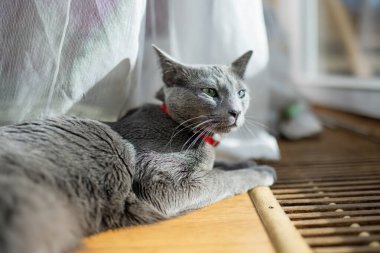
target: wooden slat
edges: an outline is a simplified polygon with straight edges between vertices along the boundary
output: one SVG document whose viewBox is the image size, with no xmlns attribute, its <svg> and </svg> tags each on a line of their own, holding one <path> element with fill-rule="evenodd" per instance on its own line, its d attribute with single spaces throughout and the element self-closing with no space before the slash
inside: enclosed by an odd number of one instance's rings
<svg viewBox="0 0 380 253">
<path fill-rule="evenodd" d="M 276 197 L 281 195 L 284 194 L 292 194 L 301 193 L 299 194 L 306 193 L 317 192 L 321 191 L 328 192 L 341 192 L 359 190 L 375 190 L 380 189 L 380 184 L 378 185 L 371 185 L 351 186 L 347 186 L 327 187 L 307 188 L 305 189 L 294 189 L 290 188 L 286 189 L 272 189 L 272 191 Z"/>
<path fill-rule="evenodd" d="M 321 226 L 326 226 L 326 225 L 330 226 L 341 225 L 345 225 L 355 223 L 371 224 L 369 223 L 375 224 L 379 224 L 380 226 L 380 216 L 369 216 L 367 217 L 362 217 L 342 218 L 318 219 L 319 220 L 299 220 L 293 221 L 293 223 L 296 227 L 300 227 Z"/>
<path fill-rule="evenodd" d="M 366 244 L 366 245 L 374 241 L 379 241 L 380 239 L 380 235 L 376 235 L 372 236 L 361 236 L 363 237 L 357 236 L 331 236 L 325 237 L 305 238 L 305 239 L 308 244 L 313 247 L 316 246 L 328 246 L 349 245 L 355 245 L 362 244 L 360 245 Z"/>
<path fill-rule="evenodd" d="M 320 211 L 341 209 L 343 209 L 348 210 L 346 209 L 352 210 L 372 208 L 378 208 L 380 207 L 380 203 L 357 203 L 353 204 L 346 204 L 326 205 L 318 205 L 298 206 L 287 206 L 283 207 L 284 211 L 288 213 L 295 212 L 301 212 Z"/>
<path fill-rule="evenodd" d="M 312 198 L 327 197 L 325 196 L 332 197 L 353 196 L 364 196 L 362 195 L 369 196 L 375 195 L 379 196 L 380 194 L 380 190 L 369 190 L 367 191 L 357 191 L 337 192 L 332 192 L 318 191 L 317 193 L 303 194 L 289 194 L 276 196 L 277 200 L 296 199 Z"/>
<path fill-rule="evenodd" d="M 365 246 L 354 247 L 350 247 L 344 246 L 346 247 L 322 247 L 318 248 L 318 247 L 313 248 L 314 253 L 379 253 L 380 251 L 380 249 L 377 247 Z"/>
<path fill-rule="evenodd" d="M 349 211 L 321 212 L 300 213 L 292 213 L 288 214 L 288 217 L 293 220 L 300 219 L 305 219 L 326 218 L 336 217 L 353 216 L 361 216 L 376 215 L 380 215 L 380 209 L 377 209 L 373 210 L 361 210 Z"/>
<path fill-rule="evenodd" d="M 367 232 L 371 233 L 374 232 L 378 234 L 380 233 L 380 225 L 377 225 L 373 226 L 369 226 L 349 227 L 337 227 L 317 228 L 311 228 L 299 229 L 300 234 L 305 237 L 312 236 L 325 236 L 329 235 L 350 234 L 358 234 L 361 232 Z"/>
<path fill-rule="evenodd" d="M 312 252 L 309 246 L 308 246 L 295 228 L 278 203 L 268 187 L 257 187 L 248 193 L 253 201 L 262 221 L 273 244 L 275 248 L 278 253 L 294 253 L 296 249 L 297 253 L 310 253 Z"/>
<path fill-rule="evenodd" d="M 356 171 L 352 171 L 352 169 L 360 170 L 362 172 L 367 172 L 372 171 L 376 172 L 376 169 L 378 165 L 378 161 L 377 163 L 373 162 L 375 163 L 365 164 L 358 164 L 352 165 L 354 164 L 335 165 L 331 165 L 327 166 L 327 165 L 320 166 L 316 165 L 312 166 L 302 166 L 296 165 L 290 168 L 285 168 L 281 167 L 279 170 L 279 174 L 284 173 L 284 174 L 290 169 L 294 172 L 301 172 L 305 171 L 306 168 L 308 172 L 309 173 L 317 173 L 321 171 L 321 169 L 324 173 L 319 173 L 318 176 L 320 177 L 326 175 L 325 173 L 330 173 L 345 171 L 354 173 Z M 350 177 L 350 173 L 346 175 L 341 175 L 344 177 Z M 359 175 L 357 176 L 368 177 L 367 175 Z M 289 179 L 289 183 L 297 179 L 292 179 L 294 180 Z"/>
<path fill-rule="evenodd" d="M 354 179 L 350 180 L 349 177 L 355 177 L 356 173 L 350 172 L 343 172 L 345 171 L 340 172 L 336 171 L 337 172 L 326 173 L 321 176 L 320 173 L 322 172 L 310 172 L 306 175 L 305 172 L 299 172 L 300 175 L 299 180 L 294 180 L 287 182 L 287 177 L 290 175 L 284 175 L 287 173 L 278 173 L 278 175 L 280 179 L 278 182 L 278 186 L 282 185 L 283 184 L 292 184 L 306 182 L 310 181 L 317 182 L 328 182 L 351 181 L 358 181 L 362 179 L 365 180 L 368 178 L 372 179 L 376 179 L 379 180 L 380 178 L 378 172 L 379 171 L 369 170 L 368 171 L 364 171 L 360 174 L 363 176 L 357 178 L 356 180 Z M 346 174 L 348 178 L 341 178 L 342 174 Z M 351 170 L 355 170 L 357 168 L 355 168 Z"/>
<path fill-rule="evenodd" d="M 356 156 L 346 157 L 346 156 L 342 158 L 334 156 L 328 156 L 324 158 L 326 159 L 320 160 L 322 159 L 304 160 L 299 160 L 299 159 L 304 157 L 298 157 L 297 161 L 294 161 L 295 159 L 296 158 L 284 160 L 281 161 L 281 168 L 291 167 L 298 166 L 303 166 L 326 165 L 335 165 L 339 166 L 347 164 L 357 164 L 376 163 L 380 163 L 380 158 L 377 153 L 371 155 L 367 152 L 365 156 Z M 286 160 L 294 160 L 290 162 Z"/>
<path fill-rule="evenodd" d="M 355 173 L 354 168 L 355 170 L 359 170 L 362 172 L 372 172 L 372 171 L 376 173 L 376 169 L 378 165 L 379 164 L 373 163 L 369 164 L 351 165 L 343 165 L 339 166 L 335 165 L 325 166 L 295 166 L 287 168 L 281 168 L 279 169 L 279 173 L 284 175 L 285 176 L 287 171 L 291 169 L 292 173 L 303 172 L 305 171 L 305 169 L 310 173 L 315 173 L 318 175 L 314 178 L 318 179 L 318 177 L 322 177 L 331 173 L 345 171 L 349 173 L 350 172 L 352 173 L 350 174 L 341 175 L 345 178 L 351 177 Z M 298 178 L 294 178 L 292 179 L 286 180 L 286 182 L 290 182 L 295 181 L 300 179 Z M 362 177 L 364 178 L 369 176 L 367 175 L 357 175 Z M 323 173 L 317 173 L 321 171 L 325 172 Z"/>
<path fill-rule="evenodd" d="M 380 196 L 363 196 L 359 197 L 351 197 L 331 198 L 322 198 L 306 199 L 302 199 L 282 200 L 278 200 L 281 205 L 289 205 L 302 204 L 300 205 L 307 204 L 319 204 L 340 203 L 356 203 L 365 202 L 376 201 L 380 201 Z"/>
<path fill-rule="evenodd" d="M 377 168 L 373 168 L 366 170 L 361 170 L 361 175 L 356 178 L 352 178 L 359 173 L 353 171 L 359 168 L 345 168 L 348 170 L 336 171 L 331 172 L 327 171 L 325 173 L 321 174 L 322 171 L 310 171 L 306 174 L 302 171 L 297 172 L 303 177 L 300 176 L 298 180 L 289 180 L 289 175 L 285 172 L 279 172 L 278 175 L 280 179 L 278 182 L 278 185 L 285 184 L 290 184 L 306 182 L 310 181 L 317 182 L 329 182 L 334 181 L 332 182 L 345 181 L 355 181 L 359 179 L 380 179 L 379 172 Z M 344 174 L 346 177 L 341 176 Z M 333 168 L 329 169 L 333 171 Z M 294 173 L 297 173 L 295 170 Z"/>
<path fill-rule="evenodd" d="M 304 168 L 296 169 L 290 174 L 287 170 L 278 170 L 279 180 L 277 185 L 276 183 L 276 187 L 284 184 L 289 185 L 289 184 L 306 183 L 310 181 L 317 182 L 335 182 L 344 181 L 367 180 L 380 180 L 380 171 L 378 171 L 378 165 L 373 165 L 373 167 L 368 167 L 364 169 L 356 167 L 348 168 L 350 167 L 344 167 L 340 169 L 334 169 L 333 167 L 324 169 L 320 168 L 313 169 L 302 167 Z M 290 178 L 291 175 L 296 175 L 297 173 L 300 175 L 296 177 Z M 305 172 L 306 169 L 307 175 Z M 360 170 L 360 174 L 358 173 Z"/>
<path fill-rule="evenodd" d="M 357 182 L 353 181 L 348 181 L 338 182 L 334 181 L 328 182 L 322 182 L 318 183 L 318 187 L 323 186 L 351 186 L 364 185 L 368 185 L 372 184 L 374 185 L 378 185 L 380 184 L 380 180 L 362 180 Z M 308 188 L 313 186 L 316 185 L 314 182 L 310 181 L 307 183 L 297 183 L 291 184 L 293 183 L 285 184 L 280 184 L 272 186 L 273 189 L 292 188 Z"/>
</svg>

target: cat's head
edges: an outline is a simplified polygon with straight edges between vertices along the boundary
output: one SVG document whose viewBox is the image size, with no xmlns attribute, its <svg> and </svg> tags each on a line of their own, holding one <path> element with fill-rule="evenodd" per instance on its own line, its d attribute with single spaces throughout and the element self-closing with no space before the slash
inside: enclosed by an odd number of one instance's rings
<svg viewBox="0 0 380 253">
<path fill-rule="evenodd" d="M 226 133 L 239 127 L 244 123 L 245 114 L 248 108 L 250 100 L 247 87 L 243 81 L 244 73 L 253 51 L 248 51 L 228 66 L 220 65 L 188 65 L 179 62 L 155 46 L 153 46 L 158 56 L 162 71 L 163 80 L 165 84 L 163 88 L 157 93 L 157 98 L 165 103 L 169 114 L 174 120 L 198 131 L 203 129 L 206 133 Z"/>
</svg>

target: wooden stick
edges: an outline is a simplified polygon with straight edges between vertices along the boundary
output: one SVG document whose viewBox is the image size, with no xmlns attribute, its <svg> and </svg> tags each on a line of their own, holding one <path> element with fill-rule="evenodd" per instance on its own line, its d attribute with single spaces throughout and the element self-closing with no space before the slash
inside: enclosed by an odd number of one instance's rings
<svg viewBox="0 0 380 253">
<path fill-rule="evenodd" d="M 337 24 L 338 30 L 341 36 L 348 55 L 349 64 L 354 74 L 359 77 L 369 77 L 372 75 L 373 71 L 366 57 L 362 51 L 358 43 L 357 38 L 355 34 L 354 27 L 350 19 L 349 14 L 342 1 L 324 1 L 331 13 L 335 23 Z"/>
<path fill-rule="evenodd" d="M 257 210 L 271 240 L 275 248 L 278 253 L 311 253 L 312 251 L 305 241 L 293 225 L 277 201 L 268 187 L 260 186 L 250 191 L 249 194 Z"/>
</svg>

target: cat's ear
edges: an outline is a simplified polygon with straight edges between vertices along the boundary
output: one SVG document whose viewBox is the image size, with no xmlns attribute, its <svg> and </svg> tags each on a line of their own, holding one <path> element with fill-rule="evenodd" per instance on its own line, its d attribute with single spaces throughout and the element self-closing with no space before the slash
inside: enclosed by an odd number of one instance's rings
<svg viewBox="0 0 380 253">
<path fill-rule="evenodd" d="M 250 51 L 249 51 L 245 53 L 233 62 L 231 65 L 232 70 L 241 78 L 245 77 L 244 76 L 245 71 L 253 52 L 251 49 Z"/>
<path fill-rule="evenodd" d="M 164 89 L 162 86 L 156 93 L 155 97 L 157 98 L 155 99 L 161 100 L 159 101 L 165 102 L 165 98 Z"/>
<path fill-rule="evenodd" d="M 178 77 L 183 69 L 185 68 L 185 66 L 174 59 L 166 53 L 154 45 L 152 45 L 158 56 L 162 71 L 163 79 L 166 85 L 170 86 L 169 87 L 174 85 L 177 81 Z"/>
</svg>

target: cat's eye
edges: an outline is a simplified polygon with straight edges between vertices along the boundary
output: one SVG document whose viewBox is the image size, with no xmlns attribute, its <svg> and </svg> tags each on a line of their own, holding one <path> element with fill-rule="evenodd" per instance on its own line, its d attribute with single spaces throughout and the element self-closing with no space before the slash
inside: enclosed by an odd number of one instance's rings
<svg viewBox="0 0 380 253">
<path fill-rule="evenodd" d="M 211 88 L 204 88 L 200 89 L 206 94 L 211 97 L 217 97 L 218 95 L 217 91 L 215 89 Z"/>
<path fill-rule="evenodd" d="M 244 98 L 246 93 L 246 90 L 240 90 L 238 93 L 239 98 Z"/>
</svg>

